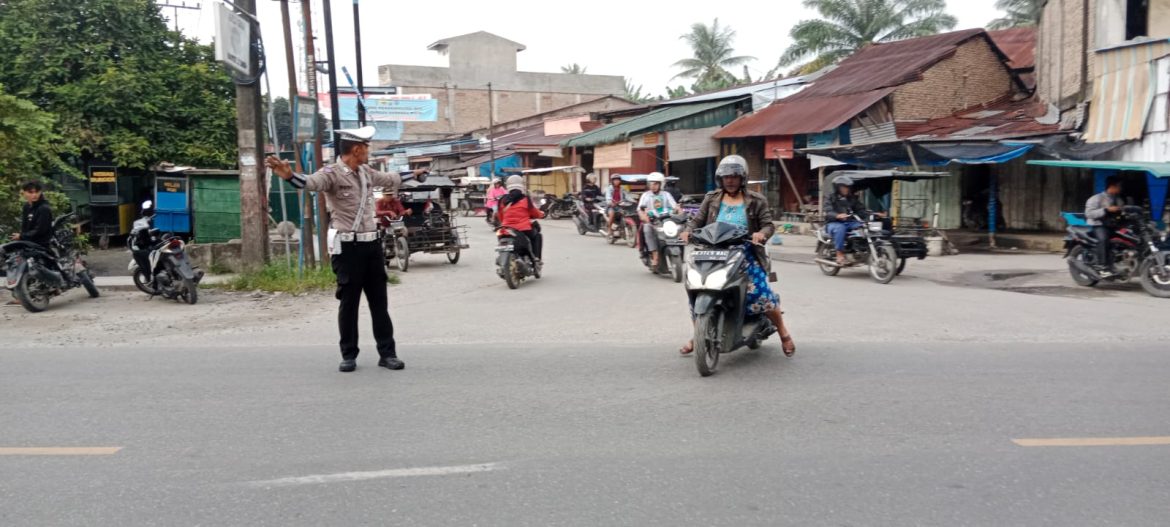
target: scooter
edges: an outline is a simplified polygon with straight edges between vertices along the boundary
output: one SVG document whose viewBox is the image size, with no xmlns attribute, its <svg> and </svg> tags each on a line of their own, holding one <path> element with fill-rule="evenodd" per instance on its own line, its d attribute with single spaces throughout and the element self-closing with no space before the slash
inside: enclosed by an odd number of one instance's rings
<svg viewBox="0 0 1170 527">
<path fill-rule="evenodd" d="M 198 298 L 198 285 L 204 275 L 203 271 L 193 267 L 185 252 L 185 244 L 181 239 L 170 233 L 163 234 L 157 229 L 152 228 L 153 215 L 147 213 L 153 205 L 151 201 L 147 201 L 142 204 L 143 216 L 134 222 L 129 239 L 129 248 L 132 254 L 128 269 L 137 288 L 150 296 L 162 296 L 167 299 L 180 300 L 192 305 L 196 303 Z M 138 258 L 132 255 L 148 253 L 147 262 L 151 269 L 141 269 Z"/>
<path fill-rule="evenodd" d="M 498 244 L 496 248 L 497 256 L 497 275 L 504 279 L 509 289 L 517 289 L 520 283 L 530 276 L 540 280 L 542 264 L 534 258 L 529 240 L 526 235 L 514 229 L 507 227 L 500 227 L 497 233 Z M 539 233 L 539 223 L 532 221 L 533 226 Z"/>
<path fill-rule="evenodd" d="M 670 275 L 676 284 L 682 282 L 685 271 L 685 264 L 683 254 L 684 243 L 679 236 L 686 222 L 685 216 L 679 215 L 657 217 L 651 219 L 657 243 L 659 255 L 656 267 L 652 265 L 652 252 L 648 250 L 643 235 L 643 229 L 638 230 L 640 254 L 640 258 L 644 266 L 653 273 L 661 275 Z"/>
<path fill-rule="evenodd" d="M 598 205 L 595 200 L 587 198 L 574 198 L 575 206 L 573 213 L 573 220 L 576 225 L 578 233 L 582 235 L 589 233 L 603 233 L 606 225 L 606 219 L 604 213 Z"/>
<path fill-rule="evenodd" d="M 696 247 L 689 254 L 685 286 L 693 308 L 694 319 L 694 352 L 697 368 L 701 376 L 706 377 L 715 373 L 720 355 L 742 348 L 758 349 L 764 340 L 776 332 L 776 328 L 766 316 L 745 313 L 744 304 L 751 281 L 747 274 L 748 258 L 756 257 L 746 248 L 750 235 L 747 229 L 736 225 L 718 222 L 693 232 L 691 238 Z"/>
</svg>

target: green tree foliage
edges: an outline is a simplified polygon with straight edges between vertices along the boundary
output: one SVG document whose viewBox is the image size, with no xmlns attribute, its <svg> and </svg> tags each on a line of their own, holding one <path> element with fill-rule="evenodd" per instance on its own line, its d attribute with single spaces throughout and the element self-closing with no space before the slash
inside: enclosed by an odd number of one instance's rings
<svg viewBox="0 0 1170 527">
<path fill-rule="evenodd" d="M 54 131 L 55 120 L 52 115 L 37 108 L 33 103 L 4 93 L 4 87 L 0 84 L 0 234 L 11 233 L 19 224 L 19 214 L 21 203 L 19 195 L 19 186 L 23 181 L 33 179 L 44 180 L 43 174 L 58 173 L 77 174 L 62 161 L 62 155 L 69 154 L 71 146 Z"/>
<path fill-rule="evenodd" d="M 561 68 L 562 73 L 569 74 L 585 74 L 587 70 L 587 67 L 580 65 L 576 63 L 573 63 L 562 67 Z"/>
<path fill-rule="evenodd" d="M 1026 27 L 1038 25 L 1043 5 L 1043 0 L 997 0 L 995 4 L 996 8 L 1004 12 L 1005 16 L 995 19 L 988 24 L 988 29 L 1004 29 L 1016 27 Z"/>
<path fill-rule="evenodd" d="M 691 94 L 686 87 L 681 85 L 673 88 L 668 86 L 666 88 L 666 99 L 675 99 L 689 96 Z"/>
<path fill-rule="evenodd" d="M 644 103 L 653 100 L 651 96 L 643 93 L 642 89 L 643 89 L 642 85 L 634 85 L 632 80 L 628 78 L 624 78 L 625 82 L 625 87 L 623 97 L 628 100 L 638 103 Z"/>
<path fill-rule="evenodd" d="M 0 80 L 10 92 L 57 116 L 54 128 L 59 135 L 74 143 L 86 157 L 106 158 L 123 167 L 144 168 L 163 160 L 209 168 L 236 166 L 235 89 L 228 75 L 214 62 L 212 49 L 169 30 L 152 0 L 4 0 L 0 2 L 0 48 L 5 56 L 0 62 Z"/>
<path fill-rule="evenodd" d="M 700 23 L 693 24 L 690 32 L 679 37 L 692 48 L 693 56 L 676 62 L 673 66 L 684 69 L 673 78 L 686 78 L 695 79 L 695 91 L 707 91 L 733 85 L 739 80 L 727 68 L 743 65 L 755 58 L 748 56 L 735 56 L 733 44 L 736 32 L 729 27 L 720 26 L 717 17 L 710 26 Z"/>
<path fill-rule="evenodd" d="M 946 0 L 804 0 L 803 5 L 820 13 L 819 19 L 799 21 L 789 33 L 794 42 L 782 55 L 776 68 L 769 76 L 781 68 L 802 64 L 796 74 L 807 74 L 836 63 L 865 46 L 873 43 L 893 41 L 930 35 L 954 28 L 957 18 L 945 13 Z"/>
</svg>

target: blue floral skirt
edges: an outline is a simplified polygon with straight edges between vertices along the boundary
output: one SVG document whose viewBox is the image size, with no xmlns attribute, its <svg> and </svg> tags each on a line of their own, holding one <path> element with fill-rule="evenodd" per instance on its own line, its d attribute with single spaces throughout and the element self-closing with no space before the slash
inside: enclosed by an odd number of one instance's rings
<svg viewBox="0 0 1170 527">
<path fill-rule="evenodd" d="M 757 261 L 753 248 L 751 244 L 745 244 L 744 250 L 748 253 L 747 263 L 748 267 L 747 271 L 748 283 L 745 301 L 745 309 L 748 314 L 755 315 L 761 315 L 779 307 L 780 303 L 780 298 L 771 288 L 768 282 L 768 274 L 761 264 Z M 692 318 L 694 318 L 693 303 L 691 309 Z"/>
</svg>

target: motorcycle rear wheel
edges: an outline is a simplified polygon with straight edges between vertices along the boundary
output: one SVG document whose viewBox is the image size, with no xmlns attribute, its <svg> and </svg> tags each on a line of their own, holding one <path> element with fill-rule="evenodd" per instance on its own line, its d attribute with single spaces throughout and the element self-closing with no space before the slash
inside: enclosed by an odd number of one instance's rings
<svg viewBox="0 0 1170 527">
<path fill-rule="evenodd" d="M 146 275 L 146 273 L 140 269 L 139 269 L 134 272 L 133 281 L 136 287 L 142 292 L 152 296 L 158 294 L 158 292 L 150 286 L 150 277 Z"/>
<path fill-rule="evenodd" d="M 714 374 L 717 369 L 720 351 L 713 340 L 714 335 L 713 326 L 718 323 L 714 321 L 715 315 L 709 314 L 698 317 L 695 322 L 694 339 L 694 351 L 697 369 L 702 378 Z"/>
<path fill-rule="evenodd" d="M 1075 260 L 1079 260 L 1087 265 L 1087 262 L 1084 262 L 1085 250 L 1084 246 L 1075 246 L 1070 252 L 1067 257 L 1069 261 L 1069 273 L 1076 284 L 1087 287 L 1092 287 L 1096 285 L 1098 281 L 1089 276 L 1082 273 L 1076 269 L 1072 262 Z"/>
<path fill-rule="evenodd" d="M 13 295 L 28 312 L 37 313 L 44 311 L 49 306 L 49 295 L 36 296 L 29 294 L 29 284 L 35 280 L 26 273 L 20 279 L 17 285 L 13 290 Z"/>
<path fill-rule="evenodd" d="M 1154 257 L 1147 257 L 1141 265 L 1139 272 L 1143 289 L 1152 296 L 1160 298 L 1170 298 L 1170 269 L 1163 269 L 1161 273 L 1157 267 L 1157 263 Z"/>
<path fill-rule="evenodd" d="M 883 245 L 874 247 L 874 253 L 870 255 L 869 267 L 869 271 L 873 279 L 880 284 L 889 284 L 897 275 L 897 263 L 892 249 L 886 246 Z"/>
<path fill-rule="evenodd" d="M 88 269 L 84 269 L 78 274 L 78 278 L 81 284 L 86 291 L 90 298 L 96 298 L 100 296 L 100 293 L 93 280 Z"/>
</svg>

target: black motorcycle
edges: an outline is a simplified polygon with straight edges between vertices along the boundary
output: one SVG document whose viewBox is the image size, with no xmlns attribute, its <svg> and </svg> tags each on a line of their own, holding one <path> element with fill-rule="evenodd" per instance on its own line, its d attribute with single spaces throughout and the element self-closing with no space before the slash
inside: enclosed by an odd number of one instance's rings
<svg viewBox="0 0 1170 527">
<path fill-rule="evenodd" d="M 651 252 L 647 249 L 642 230 L 638 230 L 640 254 L 640 258 L 644 266 L 655 274 L 671 276 L 676 283 L 682 282 L 685 271 L 685 264 L 683 256 L 684 243 L 679 236 L 686 224 L 687 217 L 683 215 L 671 215 L 651 219 L 659 251 L 658 266 L 652 266 L 653 259 Z"/>
<path fill-rule="evenodd" d="M 497 275 L 504 279 L 509 289 L 517 289 L 520 283 L 530 276 L 536 279 L 541 279 L 541 264 L 535 258 L 532 252 L 531 243 L 524 233 L 508 227 L 500 227 L 497 232 L 498 243 L 496 248 L 497 256 Z M 539 232 L 539 222 L 533 221 L 533 228 Z"/>
<path fill-rule="evenodd" d="M 1123 207 L 1118 222 L 1118 226 L 1110 240 L 1097 240 L 1091 227 L 1069 226 L 1064 244 L 1070 275 L 1079 286 L 1092 287 L 1103 281 L 1124 283 L 1139 275 L 1144 289 L 1153 296 L 1170 298 L 1170 266 L 1167 261 L 1170 250 L 1170 241 L 1148 220 L 1142 207 L 1129 205 Z M 1106 262 L 1098 262 L 1096 248 L 1101 243 L 1108 243 L 1112 261 L 1112 272 L 1102 271 L 1107 267 Z"/>
<path fill-rule="evenodd" d="M 574 202 L 573 219 L 579 234 L 584 235 L 588 233 L 604 233 L 606 226 L 606 218 L 604 213 L 599 204 L 593 198 L 575 198 Z"/>
<path fill-rule="evenodd" d="M 96 298 L 100 294 L 93 281 L 93 276 L 82 256 L 82 251 L 70 224 L 75 215 L 67 214 L 55 219 L 52 226 L 53 235 L 48 247 L 28 241 L 14 241 L 0 247 L 0 253 L 4 254 L 6 274 L 6 286 L 25 309 L 33 313 L 47 310 L 50 299 L 76 287 L 83 287 L 91 298 Z"/>
<path fill-rule="evenodd" d="M 815 260 L 823 274 L 830 276 L 836 276 L 843 267 L 866 265 L 872 278 L 879 283 L 888 285 L 904 268 L 906 257 L 910 254 L 901 254 L 898 246 L 893 242 L 891 232 L 884 223 L 873 215 L 865 222 L 855 214 L 852 219 L 860 225 L 847 233 L 844 251 L 845 255 L 845 264 L 841 265 L 837 263 L 835 246 L 826 224 L 819 227 L 816 232 L 817 244 Z M 926 256 L 925 242 L 913 253 L 920 259 Z"/>
<path fill-rule="evenodd" d="M 705 377 L 715 373 L 720 355 L 744 347 L 755 350 L 771 335 L 776 332 L 776 328 L 766 316 L 748 314 L 743 307 L 751 281 L 747 273 L 748 259 L 757 257 L 749 248 L 750 233 L 741 226 L 719 222 L 694 231 L 690 240 L 697 246 L 689 254 L 685 286 L 694 312 L 694 353 L 699 374 Z"/>
<path fill-rule="evenodd" d="M 180 300 L 192 305 L 196 303 L 198 298 L 198 285 L 204 275 L 203 271 L 193 267 L 185 252 L 185 244 L 181 239 L 170 233 L 163 234 L 157 229 L 152 228 L 152 216 L 145 216 L 135 221 L 129 239 L 130 252 L 146 256 L 149 269 L 140 268 L 137 258 L 132 257 L 128 269 L 137 288 L 151 296 L 162 296 L 167 299 Z M 143 209 L 149 209 L 149 204 L 145 204 Z"/>
<path fill-rule="evenodd" d="M 552 194 L 545 194 L 540 201 L 540 209 L 548 219 L 561 219 L 573 216 L 576 212 L 576 206 L 573 193 L 568 192 L 559 198 Z"/>
<path fill-rule="evenodd" d="M 637 212 L 637 204 L 629 200 L 623 200 L 614 206 L 614 214 L 613 227 L 612 231 L 607 233 L 607 240 L 610 244 L 614 244 L 619 240 L 623 240 L 628 247 L 634 248 L 637 244 L 640 219 Z"/>
</svg>

